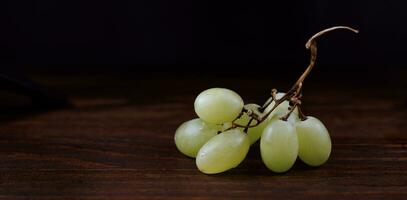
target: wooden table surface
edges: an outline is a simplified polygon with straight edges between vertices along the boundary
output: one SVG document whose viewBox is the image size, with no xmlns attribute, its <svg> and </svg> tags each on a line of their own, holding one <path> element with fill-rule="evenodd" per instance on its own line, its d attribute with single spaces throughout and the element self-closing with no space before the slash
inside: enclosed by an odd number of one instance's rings
<svg viewBox="0 0 407 200">
<path fill-rule="evenodd" d="M 73 107 L 50 111 L 32 110 L 25 106 L 25 100 L 14 101 L 12 96 L 2 96 L 0 127 L 0 199 L 212 199 L 407 199 L 407 107 L 406 80 L 401 77 L 398 82 L 374 81 L 319 81 L 311 78 L 304 89 L 305 112 L 321 119 L 329 129 L 334 144 L 330 160 L 321 167 L 311 168 L 298 161 L 288 173 L 276 174 L 268 170 L 261 161 L 258 143 L 253 146 L 244 162 L 235 169 L 216 175 L 204 175 L 197 170 L 194 160 L 186 157 L 177 151 L 173 141 L 174 132 L 179 124 L 194 117 L 193 102 L 196 95 L 205 88 L 216 86 L 228 87 L 240 93 L 246 102 L 262 103 L 272 87 L 287 89 L 289 85 L 283 81 L 274 81 L 266 79 L 254 80 L 246 78 L 228 79 L 178 79 L 162 78 L 134 79 L 123 77 L 110 77 L 99 75 L 80 77 L 73 75 L 61 77 L 37 76 L 36 79 L 70 95 Z"/>
</svg>

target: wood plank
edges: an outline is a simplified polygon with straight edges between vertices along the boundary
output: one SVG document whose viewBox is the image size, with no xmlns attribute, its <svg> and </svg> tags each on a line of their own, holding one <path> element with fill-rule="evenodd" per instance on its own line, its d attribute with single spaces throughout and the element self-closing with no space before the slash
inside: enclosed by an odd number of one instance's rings
<svg viewBox="0 0 407 200">
<path fill-rule="evenodd" d="M 29 112 L 24 109 L 14 109 L 15 113 L 10 113 L 10 103 L 0 108 L 3 112 L 0 119 L 0 199 L 20 199 L 24 198 L 49 199 L 252 199 L 286 198 L 299 199 L 405 199 L 407 192 L 407 97 L 404 91 L 405 81 L 389 89 L 387 84 L 367 84 L 353 85 L 348 83 L 340 84 L 329 82 L 325 84 L 310 82 L 305 91 L 305 111 L 319 118 L 327 125 L 333 139 L 333 150 L 330 160 L 321 167 L 311 168 L 298 161 L 292 170 L 283 174 L 275 174 L 266 169 L 260 158 L 258 143 L 252 147 L 246 160 L 238 167 L 228 172 L 216 175 L 204 175 L 196 169 L 194 160 L 186 157 L 178 152 L 173 142 L 174 131 L 181 122 L 195 117 L 192 106 L 195 95 L 205 88 L 217 85 L 231 88 L 239 92 L 245 100 L 261 103 L 269 91 L 269 85 L 288 86 L 287 82 L 273 82 L 266 80 L 245 80 L 236 86 L 236 80 L 206 79 L 153 79 L 135 79 L 103 77 L 72 78 L 68 77 L 58 79 L 47 77 L 38 78 L 68 93 L 75 107 L 45 112 Z"/>
</svg>

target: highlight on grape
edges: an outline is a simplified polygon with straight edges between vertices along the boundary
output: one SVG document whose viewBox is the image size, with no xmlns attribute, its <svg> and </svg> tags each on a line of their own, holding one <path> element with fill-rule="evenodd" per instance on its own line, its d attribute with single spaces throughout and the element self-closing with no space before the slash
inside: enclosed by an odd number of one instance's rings
<svg viewBox="0 0 407 200">
<path fill-rule="evenodd" d="M 287 172 L 294 164 L 297 157 L 310 166 L 319 166 L 325 163 L 329 158 L 332 146 L 330 136 L 327 129 L 323 123 L 315 117 L 305 115 L 302 111 L 302 90 L 303 82 L 315 65 L 317 50 L 316 39 L 328 32 L 341 29 L 348 30 L 358 33 L 358 30 L 343 26 L 337 26 L 320 31 L 312 36 L 305 45 L 311 55 L 310 64 L 288 92 L 282 93 L 272 88 L 270 97 L 262 106 L 255 104 L 244 104 L 243 99 L 234 91 L 224 88 L 211 88 L 200 93 L 195 99 L 194 108 L 198 118 L 185 122 L 179 126 L 175 133 L 174 140 L 179 151 L 189 157 L 196 158 L 196 167 L 205 174 L 214 174 L 223 172 L 236 167 L 244 160 L 252 144 L 260 139 L 260 151 L 262 160 L 266 167 L 272 171 L 278 173 Z"/>
</svg>

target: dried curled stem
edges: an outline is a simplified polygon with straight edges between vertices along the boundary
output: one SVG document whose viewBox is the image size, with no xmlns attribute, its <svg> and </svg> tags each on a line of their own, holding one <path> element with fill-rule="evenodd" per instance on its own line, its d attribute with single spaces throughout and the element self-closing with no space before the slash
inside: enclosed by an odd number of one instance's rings
<svg viewBox="0 0 407 200">
<path fill-rule="evenodd" d="M 271 93 L 271 97 L 260 107 L 258 111 L 264 112 L 265 108 L 269 106 L 273 102 L 275 103 L 271 110 L 266 113 L 262 113 L 260 117 L 256 115 L 253 115 L 253 112 L 244 109 L 241 113 L 246 112 L 251 118 L 246 126 L 235 123 L 236 120 L 241 117 L 241 115 L 233 121 L 231 128 L 240 127 L 244 128 L 245 132 L 246 132 L 248 128 L 251 128 L 256 126 L 262 122 L 283 102 L 287 100 L 292 104 L 287 114 L 279 119 L 286 120 L 288 118 L 295 108 L 297 108 L 299 113 L 299 118 L 305 121 L 306 117 L 302 111 L 301 107 L 302 89 L 304 80 L 308 76 L 315 65 L 317 56 L 317 44 L 316 40 L 321 36 L 329 32 L 340 29 L 349 30 L 355 33 L 359 32 L 358 30 L 345 26 L 335 26 L 321 31 L 315 34 L 309 39 L 305 45 L 306 49 L 310 49 L 310 62 L 307 68 L 295 83 L 292 87 L 282 98 L 278 99 L 276 98 L 277 90 L 273 89 Z M 254 125 L 250 125 L 253 120 L 257 121 Z"/>
</svg>

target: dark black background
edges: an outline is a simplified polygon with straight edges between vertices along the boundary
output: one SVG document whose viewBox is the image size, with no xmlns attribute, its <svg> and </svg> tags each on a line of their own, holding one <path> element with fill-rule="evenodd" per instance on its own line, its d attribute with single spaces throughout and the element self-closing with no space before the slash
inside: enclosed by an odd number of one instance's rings
<svg viewBox="0 0 407 200">
<path fill-rule="evenodd" d="M 403 70 L 407 62 L 405 57 L 407 41 L 406 12 L 407 5 L 402 1 L 324 1 L 320 0 L 300 1 L 169 1 L 162 0 L 112 1 L 105 0 L 91 1 L 75 0 L 65 1 L 43 0 L 3 0 L 1 4 L 0 59 L 1 69 L 20 68 L 29 71 L 43 70 L 92 71 L 128 71 L 141 76 L 148 73 L 199 74 L 211 74 L 207 71 L 226 72 L 233 75 L 241 72 L 236 65 L 250 66 L 249 70 L 255 73 L 259 71 L 288 70 L 302 71 L 308 61 L 308 53 L 304 47 L 306 40 L 313 34 L 327 27 L 338 25 L 347 25 L 361 30 L 358 35 L 343 31 L 336 32 L 320 40 L 318 64 L 322 70 L 350 69 L 356 71 L 376 71 Z"/>
</svg>

